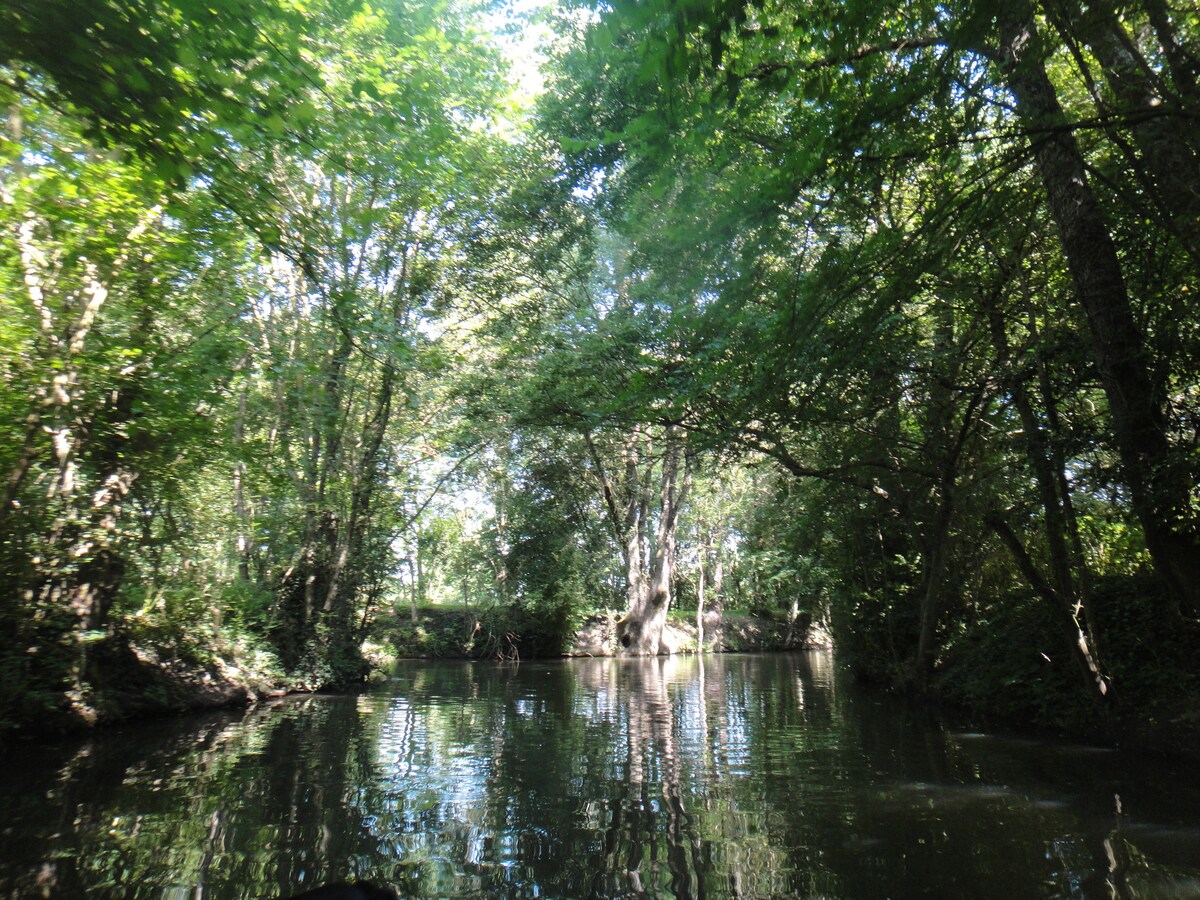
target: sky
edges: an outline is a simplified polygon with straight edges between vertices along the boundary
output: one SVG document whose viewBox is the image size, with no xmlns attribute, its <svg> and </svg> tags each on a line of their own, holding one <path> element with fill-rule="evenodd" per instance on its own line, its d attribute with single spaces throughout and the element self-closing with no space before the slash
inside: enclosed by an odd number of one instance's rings
<svg viewBox="0 0 1200 900">
<path fill-rule="evenodd" d="M 522 103 L 529 103 L 542 92 L 545 82 L 540 68 L 546 58 L 541 49 L 551 37 L 551 29 L 543 14 L 553 6 L 552 0 L 506 0 L 489 18 L 489 24 L 496 35 L 498 43 L 512 67 L 513 79 L 515 86 L 515 99 Z"/>
</svg>

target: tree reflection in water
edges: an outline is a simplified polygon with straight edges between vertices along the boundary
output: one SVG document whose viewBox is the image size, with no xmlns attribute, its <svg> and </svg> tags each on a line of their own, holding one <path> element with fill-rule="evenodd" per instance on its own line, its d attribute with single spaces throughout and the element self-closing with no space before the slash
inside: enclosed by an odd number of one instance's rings
<svg viewBox="0 0 1200 900">
<path fill-rule="evenodd" d="M 9 825 L 0 857 L 0 895 L 27 897 L 142 897 L 183 896 L 194 897 L 273 896 L 334 879 L 334 861 L 373 856 L 374 849 L 354 810 L 344 802 L 350 783 L 366 776 L 360 760 L 346 750 L 360 746 L 361 727 L 353 703 L 331 703 L 320 697 L 306 697 L 237 714 L 228 713 L 115 729 L 78 744 L 53 747 L 34 754 L 28 746 L 10 751 L 19 764 L 5 767 L 3 784 Z"/>
<path fill-rule="evenodd" d="M 605 694 L 613 698 L 608 714 L 618 723 L 624 738 L 623 777 L 610 785 L 609 812 L 603 830 L 605 854 L 597 866 L 600 883 L 596 892 L 606 897 L 660 891 L 678 897 L 744 895 L 747 870 L 755 872 L 758 889 L 770 887 L 762 881 L 779 868 L 778 855 L 765 840 L 757 840 L 745 816 L 736 813 L 731 782 L 715 779 L 714 760 L 725 754 L 727 737 L 736 730 L 726 716 L 719 659 L 703 667 L 695 657 L 662 657 L 611 661 L 581 668 L 581 679 L 590 690 L 600 691 L 586 682 L 599 676 L 607 682 Z"/>
<path fill-rule="evenodd" d="M 1168 896 L 1200 893 L 1200 789 L 1193 774 L 1090 748 L 955 732 L 916 709 L 837 683 L 828 655 L 584 660 L 513 665 L 414 664 L 402 666 L 389 687 L 363 696 L 307 696 L 247 711 L 134 726 L 53 747 L 10 747 L 0 768 L 5 817 L 0 836 L 0 896 L 224 898 L 284 896 L 328 881 L 365 879 L 396 886 L 405 897 L 828 896 Z"/>
</svg>

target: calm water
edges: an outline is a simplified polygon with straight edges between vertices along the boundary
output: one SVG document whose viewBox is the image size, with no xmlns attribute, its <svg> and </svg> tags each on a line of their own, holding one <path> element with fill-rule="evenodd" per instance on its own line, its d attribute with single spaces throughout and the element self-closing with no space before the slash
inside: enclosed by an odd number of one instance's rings
<svg viewBox="0 0 1200 900">
<path fill-rule="evenodd" d="M 813 654 L 519 664 L 405 664 L 387 687 L 366 695 L 297 697 L 252 710 L 111 730 L 80 744 L 12 749 L 0 761 L 0 896 L 204 898 L 275 897 L 338 878 L 364 877 L 391 883 L 407 897 L 1028 897 L 1200 897 L 1200 780 L 1167 764 L 1082 746 L 955 731 L 884 697 L 861 693 L 835 675 L 830 656 Z"/>
</svg>

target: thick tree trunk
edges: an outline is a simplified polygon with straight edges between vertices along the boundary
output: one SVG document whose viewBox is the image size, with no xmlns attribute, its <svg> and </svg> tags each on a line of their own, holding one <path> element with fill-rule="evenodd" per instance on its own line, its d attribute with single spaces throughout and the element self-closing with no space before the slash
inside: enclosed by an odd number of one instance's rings
<svg viewBox="0 0 1200 900">
<path fill-rule="evenodd" d="M 1127 128 L 1137 148 L 1130 161 L 1158 205 L 1171 230 L 1191 258 L 1194 267 L 1200 268 L 1200 147 L 1196 125 L 1190 114 L 1197 110 L 1184 108 L 1189 102 L 1187 76 L 1181 73 L 1183 83 L 1173 85 L 1144 58 L 1113 6 L 1103 0 L 1072 16 L 1059 27 L 1068 40 L 1084 42 L 1100 65 L 1115 103 L 1102 100 L 1102 111 L 1119 113 L 1118 124 Z"/>
<path fill-rule="evenodd" d="M 1176 89 L 1182 97 L 1192 100 L 1200 100 L 1200 61 L 1183 46 L 1179 40 L 1170 11 L 1165 0 L 1143 0 L 1142 4 L 1147 14 L 1148 19 L 1159 41 Z"/>
<path fill-rule="evenodd" d="M 664 642 L 664 634 L 671 597 L 671 583 L 675 565 L 675 546 L 674 523 L 659 523 L 652 574 L 638 602 L 631 606 L 623 620 L 619 623 L 617 631 L 619 643 L 630 655 L 657 655 L 671 652 L 671 648 Z"/>
<path fill-rule="evenodd" d="M 1113 434 L 1134 511 L 1141 524 L 1154 565 L 1178 602 L 1192 615 L 1200 614 L 1200 536 L 1188 504 L 1195 489 L 1173 460 L 1164 413 L 1165 399 L 1151 378 L 1147 346 L 1135 322 L 1117 253 L 1100 207 L 1090 187 L 1086 167 L 1046 71 L 1031 10 L 1025 2 L 1006 7 L 1000 21 L 1002 38 L 1000 64 L 1016 100 L 1020 120 L 1032 136 L 1035 157 L 1080 303 L 1086 315 L 1095 363 L 1108 401 Z"/>
<path fill-rule="evenodd" d="M 671 597 L 671 582 L 675 571 L 676 536 L 679 514 L 690 487 L 690 468 L 677 435 L 668 434 L 668 444 L 662 463 L 659 511 L 654 544 L 653 564 L 648 580 L 638 579 L 640 587 L 636 594 L 631 587 L 629 609 L 617 625 L 617 639 L 626 654 L 642 656 L 670 653 L 675 649 L 665 639 L 665 629 Z"/>
<path fill-rule="evenodd" d="M 645 603 L 645 599 L 648 594 L 649 586 L 642 557 L 644 538 L 639 527 L 629 528 L 625 535 L 624 556 L 626 575 L 626 604 L 628 610 L 640 609 Z"/>
</svg>

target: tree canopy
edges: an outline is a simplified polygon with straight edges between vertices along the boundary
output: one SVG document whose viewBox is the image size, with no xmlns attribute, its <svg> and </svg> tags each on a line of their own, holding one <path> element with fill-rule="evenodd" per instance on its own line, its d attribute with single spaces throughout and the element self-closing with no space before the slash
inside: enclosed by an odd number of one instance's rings
<svg viewBox="0 0 1200 900">
<path fill-rule="evenodd" d="M 468 0 L 21 1 L 0 10 L 0 231 L 0 469 L 3 473 L 0 720 L 32 721 L 52 709 L 104 717 L 106 675 L 133 657 L 255 667 L 290 685 L 347 684 L 367 674 L 367 650 L 417 627 L 427 604 L 463 605 L 475 628 L 455 652 L 515 653 L 512 631 L 481 624 L 497 609 L 527 624 L 529 652 L 562 652 L 586 616 L 612 611 L 623 652 L 653 654 L 685 648 L 670 614 L 685 607 L 703 629 L 705 610 L 735 609 L 830 628 L 842 658 L 864 676 L 1020 716 L 1061 712 L 1114 729 L 1154 720 L 1186 731 L 1200 653 L 1200 352 L 1194 297 L 1200 268 L 1200 18 L 1173 0 L 986 4 L 657 0 L 548 3 L 534 11 Z M 529 96 L 526 61 L 539 59 L 545 88 Z"/>
</svg>

